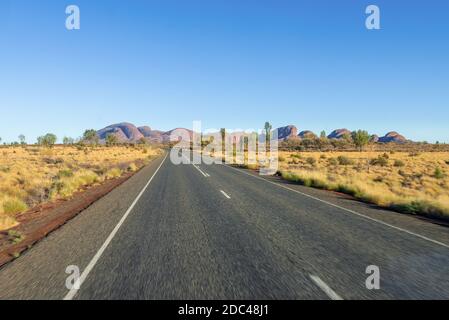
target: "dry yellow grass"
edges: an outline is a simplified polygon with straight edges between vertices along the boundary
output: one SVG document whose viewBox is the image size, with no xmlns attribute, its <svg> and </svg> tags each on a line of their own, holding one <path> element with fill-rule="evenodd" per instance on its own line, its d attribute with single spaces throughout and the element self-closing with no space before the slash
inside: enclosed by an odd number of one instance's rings
<svg viewBox="0 0 449 320">
<path fill-rule="evenodd" d="M 280 161 L 279 168 L 283 177 L 309 186 L 348 193 L 362 200 L 384 207 L 392 208 L 406 212 L 448 219 L 449 215 L 449 152 L 430 152 L 418 154 L 414 153 L 398 152 L 385 153 L 379 152 L 302 152 L 281 152 L 279 156 Z"/>
<path fill-rule="evenodd" d="M 118 177 L 124 173 L 136 171 L 138 167 L 148 162 L 151 158 L 161 153 L 160 149 L 148 147 L 136 147 L 128 146 L 85 148 L 58 146 L 50 149 L 33 146 L 19 147 L 0 148 L 0 230 L 11 228 L 17 224 L 14 217 L 27 209 L 43 202 L 60 198 L 70 198 L 77 191 L 84 187 L 94 185 L 108 179 Z"/>
<path fill-rule="evenodd" d="M 307 186 L 346 193 L 364 201 L 402 212 L 422 215 L 449 220 L 449 152 L 418 152 L 414 150 L 410 152 L 378 152 L 374 151 L 364 152 L 279 152 L 279 172 L 284 179 L 297 182 Z M 259 165 L 247 165 L 247 154 L 244 154 L 245 164 L 237 166 L 253 169 L 258 169 Z"/>
</svg>

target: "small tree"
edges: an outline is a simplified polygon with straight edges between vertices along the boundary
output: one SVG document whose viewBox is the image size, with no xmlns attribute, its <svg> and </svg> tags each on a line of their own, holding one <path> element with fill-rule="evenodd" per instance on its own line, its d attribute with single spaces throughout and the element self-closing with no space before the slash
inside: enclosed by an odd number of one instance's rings
<svg viewBox="0 0 449 320">
<path fill-rule="evenodd" d="M 57 140 L 57 136 L 51 133 L 46 134 L 46 135 L 38 137 L 37 140 L 38 144 L 49 148 L 53 147 Z"/>
<path fill-rule="evenodd" d="M 270 150 L 270 146 L 271 134 L 272 126 L 269 122 L 265 122 L 264 129 L 265 129 L 266 149 L 267 151 Z"/>
<path fill-rule="evenodd" d="M 226 130 L 225 128 L 221 128 L 220 130 L 221 136 L 222 150 L 222 154 L 225 154 L 225 144 Z"/>
<path fill-rule="evenodd" d="M 18 136 L 19 140 L 21 145 L 25 145 L 26 143 L 25 138 L 26 137 L 22 134 Z"/>
<path fill-rule="evenodd" d="M 86 129 L 83 135 L 83 140 L 88 143 L 94 145 L 98 144 L 99 140 L 96 130 L 92 129 L 88 129 L 87 131 Z"/>
<path fill-rule="evenodd" d="M 365 146 L 369 143 L 370 139 L 370 136 L 368 132 L 364 130 L 357 130 L 359 131 L 354 131 L 352 134 L 352 138 L 353 142 L 360 152 L 362 151 L 364 146 Z"/>
<path fill-rule="evenodd" d="M 329 144 L 329 140 L 326 135 L 326 132 L 324 131 L 323 130 L 320 134 L 319 140 L 318 138 L 317 141 L 316 141 L 320 150 L 322 150 Z"/>
<path fill-rule="evenodd" d="M 71 145 L 74 144 L 74 139 L 70 137 L 64 137 L 63 140 L 63 144 L 67 146 L 67 145 Z"/>
<path fill-rule="evenodd" d="M 266 139 L 267 143 L 269 140 L 270 142 L 271 136 L 272 125 L 268 122 L 265 122 L 264 128 L 265 130 Z"/>
<path fill-rule="evenodd" d="M 352 134 L 350 133 L 344 133 L 342 136 L 341 140 L 345 143 L 349 144 L 352 143 L 353 143 Z"/>
<path fill-rule="evenodd" d="M 110 134 L 107 134 L 105 141 L 106 141 L 106 145 L 111 146 L 116 145 L 118 143 L 118 139 L 116 135 L 112 134 L 108 133 Z"/>
</svg>

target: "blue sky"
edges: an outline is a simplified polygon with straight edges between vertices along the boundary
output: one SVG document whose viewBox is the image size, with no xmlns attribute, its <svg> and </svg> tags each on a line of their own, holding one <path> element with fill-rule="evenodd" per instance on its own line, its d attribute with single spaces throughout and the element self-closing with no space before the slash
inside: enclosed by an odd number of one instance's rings
<svg viewBox="0 0 449 320">
<path fill-rule="evenodd" d="M 297 125 L 300 130 L 329 131 L 337 128 L 364 129 L 380 135 L 395 129 L 410 139 L 449 142 L 449 2 L 445 0 L 381 1 L 331 0 L 327 1 L 245 0 L 73 0 L 69 1 L 51 0 L 1 0 L 0 5 L 0 134 L 4 141 L 17 140 L 18 134 L 24 134 L 29 142 L 47 132 L 77 137 L 87 128 L 100 128 L 116 122 L 126 121 L 163 130 L 179 127 L 191 127 L 193 120 L 202 120 L 204 128 L 261 128 L 267 119 L 276 127 L 291 124 Z M 81 12 L 81 31 L 65 30 L 65 7 L 71 4 L 79 5 Z M 381 30 L 371 31 L 365 28 L 365 7 L 374 3 L 381 8 Z"/>
</svg>

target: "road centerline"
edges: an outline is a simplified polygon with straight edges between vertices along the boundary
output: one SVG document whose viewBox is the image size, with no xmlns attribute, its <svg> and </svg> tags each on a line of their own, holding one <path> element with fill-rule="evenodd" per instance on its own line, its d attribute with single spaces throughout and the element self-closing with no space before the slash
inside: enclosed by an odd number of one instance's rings
<svg viewBox="0 0 449 320">
<path fill-rule="evenodd" d="M 208 177 L 210 177 L 210 175 L 202 171 L 199 167 L 194 164 L 192 164 L 203 176 L 207 178 Z"/>
<path fill-rule="evenodd" d="M 231 199 L 231 198 L 225 191 L 221 190 L 220 191 L 227 199 Z"/>
<path fill-rule="evenodd" d="M 188 164 L 192 164 L 202 175 L 207 178 L 208 177 L 209 177 L 211 176 L 207 173 L 203 171 L 197 166 L 193 163 L 191 161 L 191 160 L 184 156 L 184 158 L 190 163 Z"/>
</svg>

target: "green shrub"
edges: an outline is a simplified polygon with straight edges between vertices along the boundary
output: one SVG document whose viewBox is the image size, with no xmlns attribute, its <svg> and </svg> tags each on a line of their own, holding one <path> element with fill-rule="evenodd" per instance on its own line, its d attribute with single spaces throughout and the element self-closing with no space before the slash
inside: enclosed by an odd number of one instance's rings
<svg viewBox="0 0 449 320">
<path fill-rule="evenodd" d="M 355 162 L 351 159 L 345 156 L 339 156 L 337 159 L 339 164 L 342 165 L 353 165 L 354 163 Z"/>
<path fill-rule="evenodd" d="M 17 244 L 21 242 L 25 239 L 25 236 L 20 232 L 16 230 L 10 230 L 8 231 L 8 235 L 11 239 L 11 241 L 13 244 Z"/>
<path fill-rule="evenodd" d="M 79 185 L 74 181 L 70 183 L 60 182 L 55 185 L 50 196 L 54 199 L 58 196 L 64 199 L 66 199 L 71 198 L 76 191 L 78 191 Z"/>
<path fill-rule="evenodd" d="M 388 165 L 388 159 L 386 157 L 382 156 L 378 156 L 377 158 L 371 160 L 370 163 L 372 165 L 377 166 L 381 166 L 383 167 Z"/>
<path fill-rule="evenodd" d="M 423 215 L 439 219 L 443 219 L 447 220 L 447 211 L 443 208 L 439 207 L 439 206 L 428 201 L 422 200 L 416 200 L 408 203 L 398 204 L 393 204 L 389 207 L 393 210 L 400 212 L 417 215 Z"/>
<path fill-rule="evenodd" d="M 336 165 L 338 164 L 338 160 L 334 158 L 329 158 L 328 161 L 329 164 L 332 165 Z"/>
<path fill-rule="evenodd" d="M 384 177 L 380 176 L 378 176 L 374 178 L 373 181 L 379 183 L 383 182 L 384 181 Z"/>
<path fill-rule="evenodd" d="M 401 167 L 405 166 L 405 163 L 403 161 L 399 160 L 395 160 L 394 162 L 394 166 L 397 167 Z"/>
<path fill-rule="evenodd" d="M 29 208 L 28 207 L 23 201 L 17 198 L 13 198 L 6 200 L 3 204 L 3 209 L 5 214 L 12 214 L 12 215 L 20 213 L 25 211 Z"/>
<path fill-rule="evenodd" d="M 6 166 L 2 166 L 1 168 L 0 166 L 0 171 L 6 173 L 10 172 L 10 167 Z"/>
<path fill-rule="evenodd" d="M 435 167 L 434 176 L 437 179 L 443 179 L 445 176 L 444 172 L 438 167 L 436 169 Z"/>
<path fill-rule="evenodd" d="M 59 178 L 68 177 L 72 177 L 74 175 L 72 170 L 68 169 L 63 169 L 58 172 L 58 176 Z"/>
<path fill-rule="evenodd" d="M 308 157 L 306 160 L 307 163 L 311 165 L 315 165 L 316 163 L 316 159 L 312 157 Z"/>
<path fill-rule="evenodd" d="M 88 185 L 86 179 L 82 177 L 72 177 L 74 178 L 69 178 L 62 181 L 58 181 L 53 184 L 50 193 L 50 199 L 55 199 L 59 197 L 63 199 L 67 199 L 72 197 L 74 193 L 76 193 L 83 186 Z"/>
<path fill-rule="evenodd" d="M 66 182 L 65 184 L 63 181 L 58 181 L 54 183 L 53 182 L 52 189 L 53 191 L 57 193 L 60 193 L 62 189 L 63 190 L 66 186 Z"/>
</svg>

